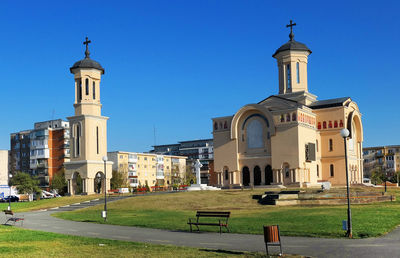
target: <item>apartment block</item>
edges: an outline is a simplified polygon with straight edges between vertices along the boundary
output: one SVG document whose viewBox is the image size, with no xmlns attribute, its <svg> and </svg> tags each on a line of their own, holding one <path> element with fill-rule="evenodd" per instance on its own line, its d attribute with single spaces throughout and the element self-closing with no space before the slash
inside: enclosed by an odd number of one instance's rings
<svg viewBox="0 0 400 258">
<path fill-rule="evenodd" d="M 69 123 L 60 119 L 41 122 L 34 123 L 34 129 L 11 134 L 10 168 L 11 172 L 21 171 L 38 177 L 40 181 L 40 186 L 44 188 L 48 188 L 55 173 L 59 171 L 63 167 L 63 163 L 69 160 L 70 156 L 69 141 L 70 136 Z"/>
<path fill-rule="evenodd" d="M 149 187 L 157 185 L 162 186 L 170 186 L 174 184 L 180 184 L 184 182 L 186 169 L 186 157 L 167 155 L 160 155 L 149 153 L 142 153 L 119 151 L 108 152 L 108 156 L 109 160 L 114 162 L 113 166 L 113 170 L 117 170 L 118 172 L 126 174 L 129 186 L 134 187 L 143 186 L 147 184 Z"/>
<path fill-rule="evenodd" d="M 388 177 L 394 176 L 395 172 L 400 171 L 400 145 L 390 145 L 388 146 L 383 146 L 371 147 L 363 148 L 364 160 L 364 175 L 369 178 L 374 170 L 379 169 L 385 172 Z"/>
<path fill-rule="evenodd" d="M 26 130 L 10 134 L 10 167 L 9 169 L 12 174 L 14 174 L 18 171 L 24 172 L 26 173 L 30 173 L 30 134 L 31 130 Z"/>
<path fill-rule="evenodd" d="M 155 145 L 153 150 L 150 152 L 153 153 L 167 155 L 183 156 L 187 157 L 187 166 L 192 166 L 193 162 L 198 158 L 200 162 L 203 165 L 201 169 L 201 184 L 209 184 L 210 175 L 209 162 L 214 160 L 213 145 L 213 139 L 199 139 L 201 140 L 181 141 L 177 144 Z"/>
</svg>

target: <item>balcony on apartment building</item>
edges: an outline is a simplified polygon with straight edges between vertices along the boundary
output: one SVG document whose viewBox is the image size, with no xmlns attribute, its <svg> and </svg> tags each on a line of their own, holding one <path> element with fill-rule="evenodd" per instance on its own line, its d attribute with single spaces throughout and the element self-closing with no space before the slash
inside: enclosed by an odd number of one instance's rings
<svg viewBox="0 0 400 258">
<path fill-rule="evenodd" d="M 137 163 L 137 159 L 138 161 L 137 156 L 136 154 L 129 154 L 128 157 L 128 162 L 131 163 Z"/>
<path fill-rule="evenodd" d="M 35 140 L 31 140 L 31 149 L 47 149 L 48 147 L 48 141 L 47 139 L 43 139 L 37 140 L 37 139 Z"/>
<path fill-rule="evenodd" d="M 131 178 L 137 178 L 137 172 L 136 171 L 134 172 L 128 172 L 128 177 Z"/>
<path fill-rule="evenodd" d="M 49 158 L 49 149 L 34 149 L 36 150 L 31 150 L 30 157 L 30 159 L 40 159 Z"/>
<path fill-rule="evenodd" d="M 164 179 L 164 172 L 162 171 L 157 171 L 156 174 L 156 179 Z"/>
</svg>

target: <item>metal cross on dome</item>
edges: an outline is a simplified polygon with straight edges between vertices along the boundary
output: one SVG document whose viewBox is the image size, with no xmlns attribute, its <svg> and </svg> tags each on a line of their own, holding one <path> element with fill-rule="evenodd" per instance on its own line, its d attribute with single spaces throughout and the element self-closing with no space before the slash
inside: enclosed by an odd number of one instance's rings
<svg viewBox="0 0 400 258">
<path fill-rule="evenodd" d="M 85 57 L 88 58 L 89 58 L 90 54 L 88 47 L 88 44 L 92 42 L 89 40 L 88 41 L 88 37 L 86 37 L 86 41 L 82 43 L 85 45 L 86 45 Z"/>
<path fill-rule="evenodd" d="M 290 20 L 290 24 L 286 25 L 286 27 L 290 27 L 290 32 L 289 37 L 291 41 L 292 41 L 294 37 L 293 30 L 293 26 L 296 26 L 297 24 L 292 22 L 292 20 Z"/>
</svg>

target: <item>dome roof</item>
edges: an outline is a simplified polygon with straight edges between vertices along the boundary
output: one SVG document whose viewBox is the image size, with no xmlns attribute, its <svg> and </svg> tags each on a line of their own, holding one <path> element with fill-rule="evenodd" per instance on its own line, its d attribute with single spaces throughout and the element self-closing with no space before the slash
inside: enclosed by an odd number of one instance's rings
<svg viewBox="0 0 400 258">
<path fill-rule="evenodd" d="M 79 61 L 75 62 L 73 66 L 70 69 L 71 73 L 73 73 L 72 70 L 78 68 L 92 68 L 100 70 L 102 73 L 103 75 L 105 71 L 104 69 L 99 63 L 94 60 L 90 59 L 87 55 L 85 58 Z"/>
<path fill-rule="evenodd" d="M 288 50 L 295 51 L 307 51 L 311 54 L 312 52 L 305 44 L 298 42 L 293 39 L 291 39 L 286 43 L 276 50 L 276 51 L 273 55 L 274 58 L 278 53 Z"/>
</svg>

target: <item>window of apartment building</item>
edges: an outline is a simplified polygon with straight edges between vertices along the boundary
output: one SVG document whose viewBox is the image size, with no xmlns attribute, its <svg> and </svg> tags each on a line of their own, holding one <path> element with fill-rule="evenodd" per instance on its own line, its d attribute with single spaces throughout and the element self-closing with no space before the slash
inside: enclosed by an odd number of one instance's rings
<svg viewBox="0 0 400 258">
<path fill-rule="evenodd" d="M 333 140 L 331 139 L 329 139 L 329 151 L 333 151 Z"/>
<path fill-rule="evenodd" d="M 123 159 L 123 155 L 120 155 L 120 159 Z"/>
<path fill-rule="evenodd" d="M 330 176 L 333 177 L 334 177 L 334 165 L 332 164 L 330 164 Z"/>
</svg>

